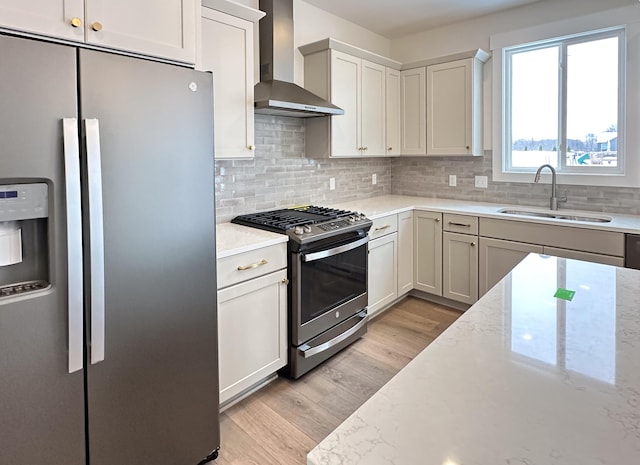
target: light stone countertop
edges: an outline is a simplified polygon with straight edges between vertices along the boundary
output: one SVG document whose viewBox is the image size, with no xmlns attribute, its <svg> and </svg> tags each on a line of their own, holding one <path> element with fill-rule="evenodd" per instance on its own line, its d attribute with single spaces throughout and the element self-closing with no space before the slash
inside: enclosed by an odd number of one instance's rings
<svg viewBox="0 0 640 465">
<path fill-rule="evenodd" d="M 607 465 L 640 464 L 640 271 L 560 258 L 531 254 L 313 450 L 308 455 L 308 465 Z M 577 291 L 571 302 L 553 297 L 558 287 Z"/>
<path fill-rule="evenodd" d="M 552 212 L 547 209 L 517 205 L 475 202 L 469 201 L 394 195 L 388 195 L 327 205 L 332 207 L 361 212 L 371 219 L 375 219 L 390 214 L 411 210 L 427 210 L 448 213 L 461 214 L 536 223 L 551 224 L 609 231 L 640 234 L 640 216 L 559 209 L 556 213 L 581 215 L 582 216 L 608 217 L 613 220 L 608 223 L 598 223 L 557 219 L 504 214 L 497 211 L 506 208 L 516 210 L 525 210 L 539 212 Z"/>
<path fill-rule="evenodd" d="M 598 223 L 509 215 L 498 213 L 500 209 L 507 208 L 545 212 L 550 210 L 519 205 L 474 202 L 468 201 L 393 195 L 387 195 L 360 200 L 324 205 L 331 207 L 362 212 L 372 219 L 409 210 L 426 210 L 512 220 L 536 223 L 551 224 L 609 231 L 640 234 L 640 216 L 579 211 L 572 211 L 560 209 L 559 213 L 582 215 L 588 214 L 599 217 L 609 217 L 613 220 L 608 223 Z M 228 223 L 216 224 L 217 230 L 216 246 L 218 259 L 224 257 L 287 241 L 286 235 Z"/>
<path fill-rule="evenodd" d="M 254 228 L 238 225 L 231 223 L 222 223 L 216 225 L 216 250 L 218 259 L 276 244 L 288 242 L 288 235 L 275 233 Z"/>
</svg>

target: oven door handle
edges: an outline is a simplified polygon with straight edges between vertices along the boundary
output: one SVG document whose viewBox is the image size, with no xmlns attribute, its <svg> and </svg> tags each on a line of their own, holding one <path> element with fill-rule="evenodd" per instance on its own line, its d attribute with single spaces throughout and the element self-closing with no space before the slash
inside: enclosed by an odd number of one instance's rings
<svg viewBox="0 0 640 465">
<path fill-rule="evenodd" d="M 301 254 L 303 262 L 309 262 L 325 258 L 349 251 L 359 247 L 367 243 L 369 240 L 368 236 L 353 242 L 337 247 L 313 253 L 307 254 Z"/>
<path fill-rule="evenodd" d="M 368 316 L 366 310 L 357 314 L 360 316 L 361 320 L 347 331 L 328 341 L 317 346 L 312 347 L 307 344 L 302 345 L 298 349 L 301 354 L 305 358 L 309 358 L 319 353 L 326 351 L 350 337 L 357 332 L 368 323 Z"/>
</svg>

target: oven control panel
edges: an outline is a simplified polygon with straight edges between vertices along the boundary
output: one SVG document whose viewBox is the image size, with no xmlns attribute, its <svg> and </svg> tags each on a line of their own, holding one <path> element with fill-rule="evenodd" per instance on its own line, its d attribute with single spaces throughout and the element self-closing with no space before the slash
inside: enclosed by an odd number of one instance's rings
<svg viewBox="0 0 640 465">
<path fill-rule="evenodd" d="M 347 232 L 359 230 L 368 231 L 373 223 L 363 213 L 351 213 L 350 215 L 335 219 L 309 225 L 297 226 L 286 232 L 292 240 L 300 244 L 307 243 L 326 238 L 343 232 Z"/>
</svg>

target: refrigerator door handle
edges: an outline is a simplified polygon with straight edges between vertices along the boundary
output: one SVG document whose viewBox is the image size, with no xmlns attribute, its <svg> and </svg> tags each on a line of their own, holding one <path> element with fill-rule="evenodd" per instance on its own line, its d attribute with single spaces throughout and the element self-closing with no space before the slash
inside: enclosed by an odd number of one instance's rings
<svg viewBox="0 0 640 465">
<path fill-rule="evenodd" d="M 90 264 L 91 320 L 91 364 L 95 364 L 104 360 L 105 356 L 105 300 L 104 267 L 103 208 L 102 195 L 101 154 L 99 128 L 99 121 L 95 119 L 85 119 L 88 192 L 89 216 Z"/>
<path fill-rule="evenodd" d="M 84 369 L 83 354 L 83 271 L 82 238 L 81 198 L 80 177 L 80 159 L 78 125 L 76 118 L 63 118 L 63 146 L 65 173 L 66 218 L 67 237 L 68 323 L 68 372 L 72 373 Z"/>
</svg>

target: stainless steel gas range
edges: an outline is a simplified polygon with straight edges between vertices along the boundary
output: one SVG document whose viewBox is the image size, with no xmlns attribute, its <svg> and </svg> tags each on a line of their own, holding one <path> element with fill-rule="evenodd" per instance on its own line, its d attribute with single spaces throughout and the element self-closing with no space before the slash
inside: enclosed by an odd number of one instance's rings
<svg viewBox="0 0 640 465">
<path fill-rule="evenodd" d="M 239 216 L 233 219 L 233 223 L 263 229 L 288 235 L 288 271 L 289 283 L 288 292 L 289 362 L 283 373 L 293 378 L 298 378 L 365 334 L 367 329 L 367 290 L 368 232 L 372 223 L 365 215 L 355 212 L 312 206 L 305 206 Z"/>
</svg>

